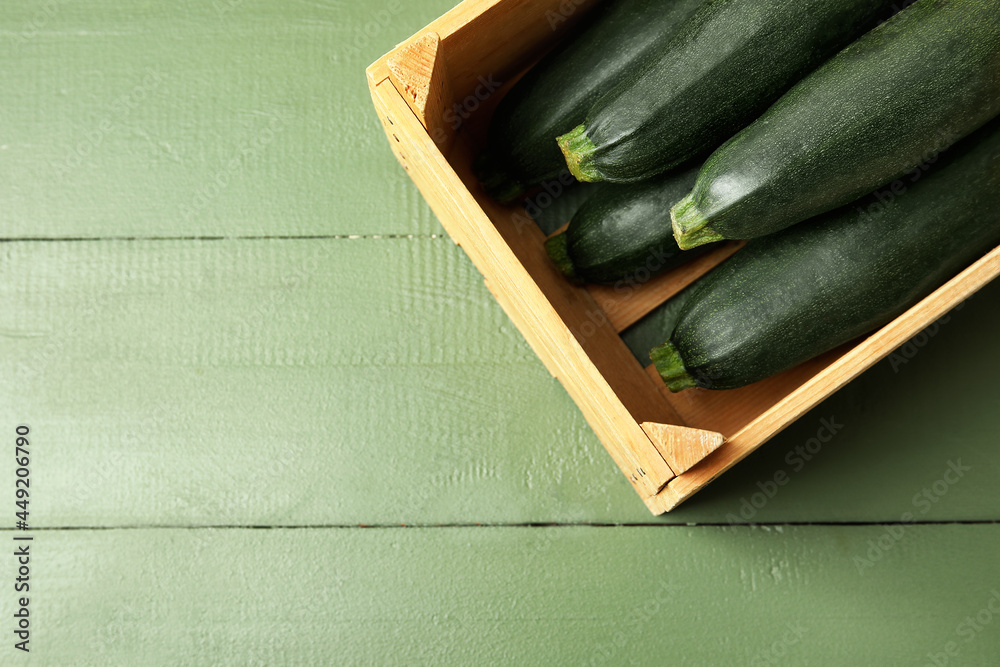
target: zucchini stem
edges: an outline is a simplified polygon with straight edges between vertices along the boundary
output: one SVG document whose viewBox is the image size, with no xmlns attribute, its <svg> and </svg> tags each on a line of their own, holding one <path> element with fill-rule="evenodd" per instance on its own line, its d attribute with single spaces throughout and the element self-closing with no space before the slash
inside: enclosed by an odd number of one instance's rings
<svg viewBox="0 0 1000 667">
<path fill-rule="evenodd" d="M 566 160 L 567 166 L 574 177 L 583 182 L 601 182 L 603 178 L 593 163 L 593 155 L 597 147 L 588 137 L 585 125 L 581 124 L 569 132 L 557 138 L 557 142 Z"/>
<path fill-rule="evenodd" d="M 669 340 L 663 344 L 652 349 L 650 353 L 650 357 L 657 371 L 670 391 L 675 393 L 698 386 L 697 382 L 685 367 L 679 350 Z"/>
<path fill-rule="evenodd" d="M 474 170 L 477 177 L 487 194 L 496 201 L 502 204 L 507 204 L 519 198 L 526 191 L 526 187 L 496 160 L 493 155 L 487 152 L 477 157 L 474 163 Z"/>
<path fill-rule="evenodd" d="M 545 248 L 550 258 L 563 275 L 575 282 L 582 282 L 577 273 L 573 262 L 569 254 L 568 247 L 567 236 L 565 232 L 561 232 L 545 241 Z"/>
<path fill-rule="evenodd" d="M 708 225 L 708 220 L 701 212 L 694 201 L 693 192 L 681 200 L 670 210 L 673 232 L 679 247 L 683 250 L 689 250 L 699 246 L 726 239 Z"/>
</svg>

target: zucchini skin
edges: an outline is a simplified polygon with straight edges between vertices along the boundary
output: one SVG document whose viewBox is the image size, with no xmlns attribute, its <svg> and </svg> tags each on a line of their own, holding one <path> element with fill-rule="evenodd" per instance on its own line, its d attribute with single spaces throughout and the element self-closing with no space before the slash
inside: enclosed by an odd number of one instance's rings
<svg viewBox="0 0 1000 667">
<path fill-rule="evenodd" d="M 579 180 L 623 182 L 642 181 L 711 151 L 762 113 L 797 81 L 875 24 L 888 3 L 880 0 L 712 0 L 699 9 L 645 68 L 638 70 L 592 105 L 581 127 L 559 138 L 569 167 Z"/>
<path fill-rule="evenodd" d="M 669 209 L 692 188 L 699 171 L 695 168 L 651 181 L 629 185 L 601 184 L 573 217 L 566 231 L 566 249 L 573 269 L 566 274 L 594 283 L 607 284 L 644 282 L 657 275 L 697 257 L 699 252 L 684 252 L 679 249 L 671 231 Z"/>
<path fill-rule="evenodd" d="M 754 241 L 700 281 L 685 306 L 667 343 L 650 352 L 659 372 L 672 391 L 694 386 L 715 389 L 735 389 L 776 374 L 878 328 L 892 320 L 1000 243 L 1000 118 L 967 139 L 944 160 L 908 190 L 876 207 L 849 206 L 802 225 Z"/>
<path fill-rule="evenodd" d="M 556 177 L 567 168 L 554 138 L 580 123 L 593 102 L 653 52 L 664 45 L 680 26 L 705 0 L 617 0 L 596 11 L 601 12 L 586 30 L 545 57 L 508 92 L 494 113 L 488 133 L 488 149 L 478 162 L 479 177 L 490 195 L 507 202 L 517 197 L 529 186 Z"/>
<path fill-rule="evenodd" d="M 793 88 L 756 121 L 728 141 L 708 158 L 692 194 L 673 210 L 675 232 L 682 247 L 690 248 L 700 242 L 727 239 L 747 239 L 769 234 L 849 202 L 904 174 L 1000 113 L 1000 0 L 920 0 L 851 45 Z"/>
</svg>

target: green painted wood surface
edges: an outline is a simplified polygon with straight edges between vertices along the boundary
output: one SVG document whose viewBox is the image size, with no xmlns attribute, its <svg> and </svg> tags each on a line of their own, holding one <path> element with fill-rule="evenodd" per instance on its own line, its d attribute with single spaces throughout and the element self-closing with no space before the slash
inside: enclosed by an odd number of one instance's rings
<svg viewBox="0 0 1000 667">
<path fill-rule="evenodd" d="M 133 2 L 47 0 L 43 2 L 8 2 L 0 10 L 0 89 L 5 90 L 0 145 L 0 237 L 125 237 L 278 235 L 409 234 L 437 232 L 436 221 L 384 145 L 384 134 L 372 109 L 363 68 L 455 4 L 448 0 L 319 0 L 312 2 L 282 2 L 278 0 L 197 0 Z M 379 184 L 376 192 L 359 184 Z"/>
<path fill-rule="evenodd" d="M 561 387 L 550 377 L 489 294 L 463 252 L 444 237 L 415 239 L 54 242 L 21 242 L 2 245 L 0 296 L 12 306 L 0 313 L 0 374 L 11 379 L 0 398 L 13 415 L 25 415 L 46 445 L 36 509 L 38 525 L 421 524 L 464 522 L 646 521 L 650 518 Z M 983 368 L 1000 365 L 993 332 L 1000 321 L 999 284 L 969 301 L 909 360 L 901 356 L 882 363 L 661 522 L 726 521 L 734 516 L 759 521 L 891 521 L 913 506 L 912 497 L 940 477 L 951 459 L 973 469 L 925 514 L 932 520 L 997 519 L 1000 458 L 994 434 L 1000 390 Z M 790 479 L 762 508 L 745 509 L 754 494 L 783 470 Z M 827 417 L 844 426 L 820 451 L 801 453 Z M 949 373 L 964 390 L 941 393 L 933 381 Z M 80 490 L 80 474 L 102 484 Z"/>
<path fill-rule="evenodd" d="M 38 642 L 47 653 L 32 654 L 25 664 L 197 664 L 324 665 L 328 664 L 695 665 L 922 665 L 954 641 L 963 665 L 993 665 L 1000 636 L 1000 574 L 985 553 L 1000 550 L 1000 536 L 993 526 L 907 526 L 893 542 L 883 526 L 860 527 L 712 528 L 489 528 L 290 530 L 145 530 L 42 533 L 38 540 Z M 868 565 L 858 565 L 881 540 L 887 547 Z"/>
<path fill-rule="evenodd" d="M 546 371 L 488 293 L 474 267 L 445 235 L 387 148 L 364 87 L 363 66 L 452 6 L 447 0 L 372 3 L 231 1 L 113 3 L 88 1 L 3 5 L 0 18 L 0 320 L 0 433 L 26 421 L 33 429 L 31 524 L 35 525 L 36 626 L 29 658 L 0 645 L 0 663 L 68 664 L 674 664 L 923 664 L 953 640 L 961 651 L 951 664 L 988 664 L 1000 647 L 1000 624 L 989 625 L 967 642 L 956 627 L 988 605 L 997 575 L 1000 457 L 997 446 L 1000 285 L 989 287 L 899 355 L 880 364 L 670 515 L 651 518 L 560 386 Z M 833 440 L 803 455 L 825 418 L 843 425 Z M 882 539 L 881 559 L 860 571 L 856 560 Z M 12 481 L 14 461 L 0 456 L 0 477 Z M 15 599 L 0 595 L 0 613 L 9 619 Z M 805 628 L 793 644 L 784 640 L 793 622 Z"/>
</svg>

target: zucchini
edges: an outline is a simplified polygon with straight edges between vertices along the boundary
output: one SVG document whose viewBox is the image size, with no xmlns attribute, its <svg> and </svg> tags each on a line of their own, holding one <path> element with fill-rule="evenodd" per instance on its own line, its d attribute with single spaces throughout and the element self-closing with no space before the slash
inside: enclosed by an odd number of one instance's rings
<svg viewBox="0 0 1000 667">
<path fill-rule="evenodd" d="M 695 386 L 711 389 L 735 389 L 786 370 L 890 322 L 1000 242 L 1000 118 L 967 139 L 947 156 L 951 164 L 941 163 L 911 187 L 876 207 L 849 206 L 826 214 L 807 225 L 799 225 L 754 241 L 702 279 L 687 301 L 667 342 L 649 353 L 659 373 L 672 392 Z"/>
<path fill-rule="evenodd" d="M 849 202 L 915 168 L 1000 113 L 1000 0 L 920 0 L 855 42 L 793 88 L 757 120 L 723 145 L 706 161 L 693 192 L 673 209 L 674 230 L 682 249 L 721 239 L 747 239 L 769 234 Z"/>
<path fill-rule="evenodd" d="M 873 25 L 887 3 L 879 0 L 716 0 L 701 7 L 655 57 L 591 106 L 584 122 L 558 139 L 569 169 L 579 180 L 625 182 L 645 180 L 714 149 L 756 117 L 801 78 Z"/>
<path fill-rule="evenodd" d="M 503 203 L 521 196 L 527 187 L 565 172 L 566 167 L 554 138 L 580 123 L 591 104 L 652 52 L 665 44 L 680 25 L 705 0 L 619 0 L 605 4 L 594 22 L 581 34 L 546 56 L 508 92 L 495 111 L 488 131 L 487 150 L 476 162 L 477 174 L 488 194 Z"/>
<path fill-rule="evenodd" d="M 566 221 L 572 218 L 587 200 L 600 188 L 602 184 L 592 184 L 571 182 L 564 186 L 558 183 L 547 183 L 522 202 L 522 207 L 527 215 L 534 220 L 541 231 L 548 236 L 555 233 L 566 225 Z"/>
<path fill-rule="evenodd" d="M 648 182 L 624 185 L 603 183 L 574 215 L 566 231 L 550 238 L 545 246 L 553 261 L 567 277 L 588 282 L 607 284 L 645 282 L 650 278 L 696 257 L 697 252 L 681 252 L 671 232 L 669 211 L 692 187 L 698 174 L 695 168 Z"/>
</svg>

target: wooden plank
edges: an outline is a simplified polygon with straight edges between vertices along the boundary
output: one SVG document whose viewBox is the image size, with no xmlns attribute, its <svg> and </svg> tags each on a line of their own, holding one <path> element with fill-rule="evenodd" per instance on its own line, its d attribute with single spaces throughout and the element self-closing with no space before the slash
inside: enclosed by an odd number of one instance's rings
<svg viewBox="0 0 1000 667">
<path fill-rule="evenodd" d="M 575 405 L 544 368 L 483 286 L 480 275 L 449 240 L 443 238 L 287 241 L 0 243 L 0 385 L 5 424 L 28 421 L 44 444 L 34 470 L 40 490 L 34 506 L 40 525 L 311 524 L 594 521 L 647 523 L 651 518 L 621 478 Z M 993 334 L 1000 325 L 1000 285 L 993 285 L 960 310 L 807 415 L 684 507 L 657 521 L 887 521 L 913 508 L 913 497 L 939 478 L 951 459 L 974 468 L 924 515 L 935 520 L 1000 519 L 995 491 L 1000 460 L 995 433 L 1000 387 L 984 369 L 1000 365 Z M 830 442 L 814 441 L 826 418 L 845 425 Z M 760 496 L 779 473 L 789 477 L 772 498 Z M 12 475 L 12 458 L 1 459 L 0 475 Z M 940 378 L 950 377 L 951 389 L 941 392 Z"/>
<path fill-rule="evenodd" d="M 286 3 L 269 0 L 155 1 L 124 5 L 106 0 L 82 2 L 4 3 L 0 42 L 0 61 L 5 63 L 0 216 L 0 237 L 113 237 L 407 234 L 439 233 L 441 227 L 386 149 L 369 101 L 364 69 L 410 30 L 425 25 L 451 8 L 454 0 L 374 0 L 370 3 L 330 1 Z"/>
<path fill-rule="evenodd" d="M 0 364 L 10 381 L 0 388 L 4 407 L 34 425 L 52 455 L 38 462 L 51 493 L 40 494 L 36 508 L 42 524 L 259 523 L 284 515 L 295 523 L 417 521 L 446 512 L 453 520 L 477 505 L 492 521 L 523 514 L 535 489 L 553 510 L 562 492 L 582 498 L 620 484 L 602 449 L 570 400 L 543 368 L 484 287 L 476 271 L 449 240 L 443 238 L 323 241 L 6 243 L 0 269 L 0 296 L 9 307 L 0 316 Z M 512 410 L 503 407 L 527 392 L 532 404 Z M 511 490 L 505 502 L 486 491 L 489 487 Z M 103 482 L 81 488 L 81 476 Z"/>
<path fill-rule="evenodd" d="M 997 614 L 1000 609 L 995 555 L 1000 548 L 1000 528 L 995 525 L 772 528 L 514 528 L 57 531 L 38 533 L 32 546 L 31 653 L 16 656 L 19 663 L 38 665 L 264 664 L 271 665 L 380 664 L 662 664 L 665 657 L 682 664 L 923 665 L 954 642 L 955 664 L 993 665 L 1000 645 Z M 14 596 L 8 594 L 5 608 L 10 614 Z"/>
</svg>

